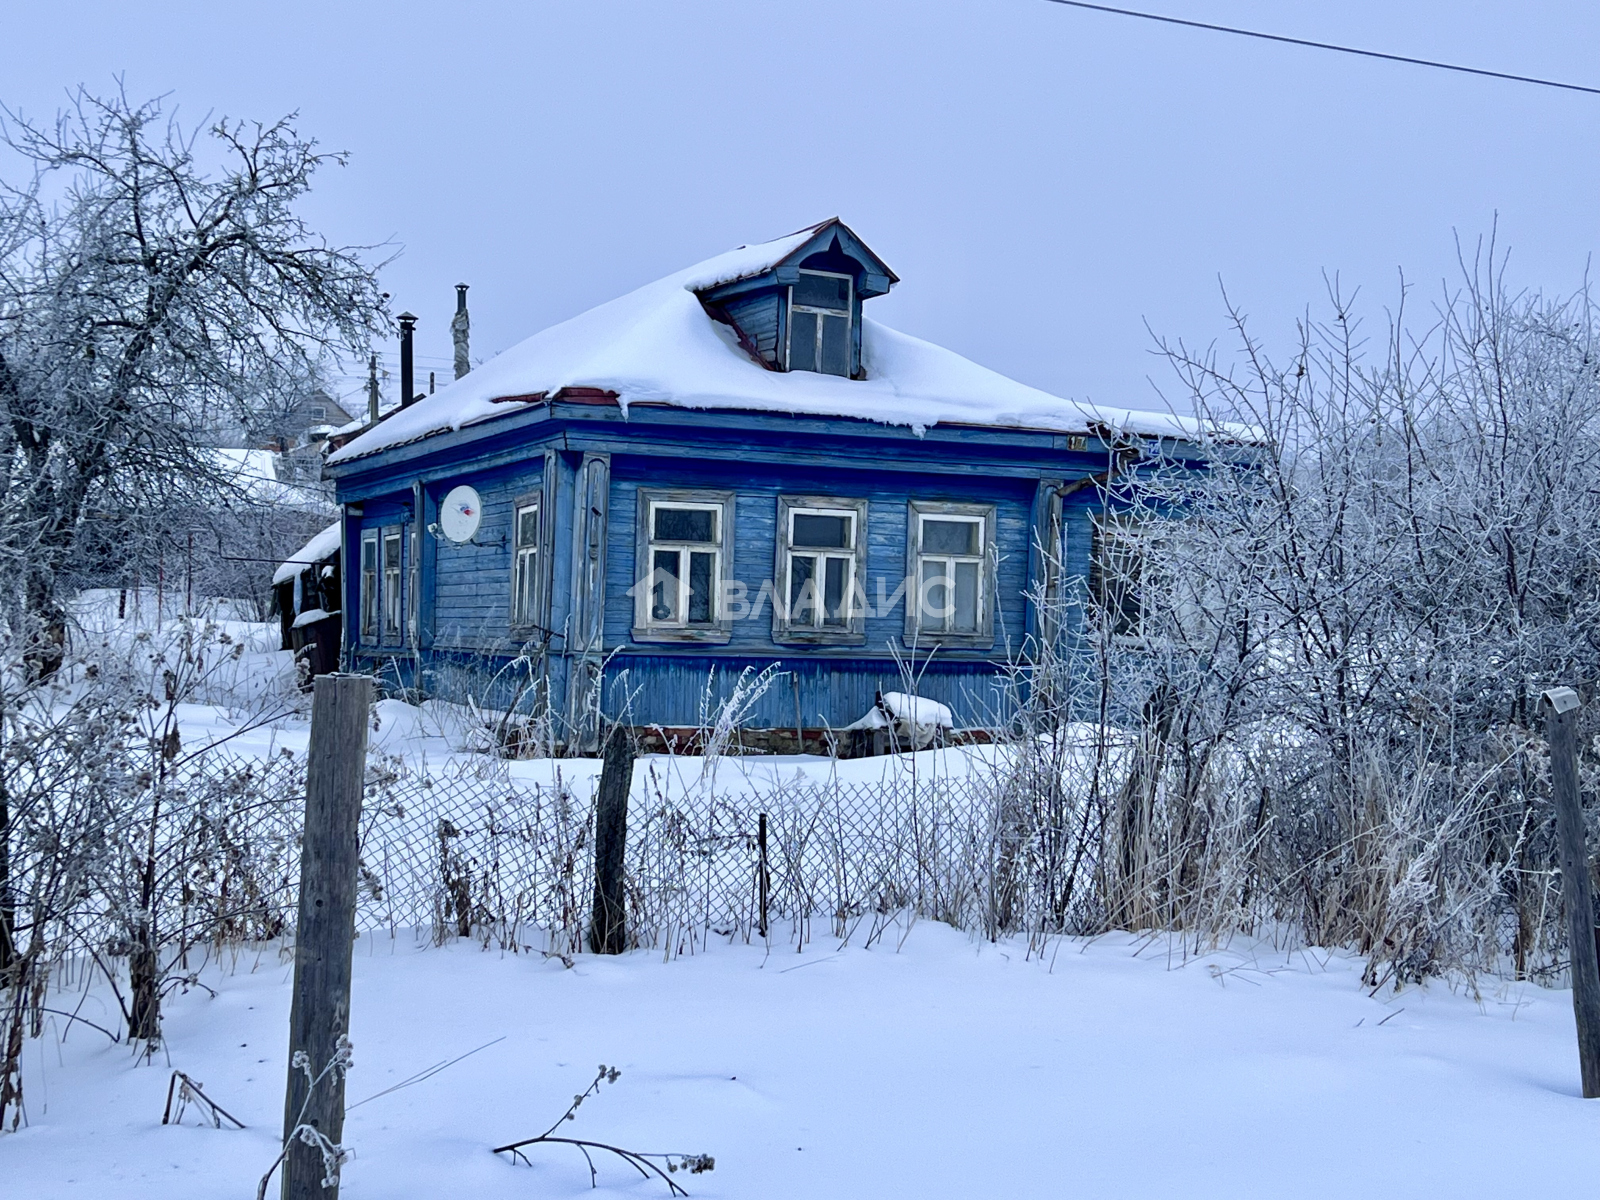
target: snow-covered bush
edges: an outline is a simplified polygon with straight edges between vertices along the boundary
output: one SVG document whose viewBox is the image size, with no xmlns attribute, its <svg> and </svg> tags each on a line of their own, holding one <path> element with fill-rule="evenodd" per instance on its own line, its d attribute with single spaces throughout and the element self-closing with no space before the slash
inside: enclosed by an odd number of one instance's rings
<svg viewBox="0 0 1600 1200">
<path fill-rule="evenodd" d="M 1168 346 L 1188 405 L 1217 429 L 1205 471 L 1133 442 L 1111 464 L 1104 524 L 1125 546 L 1080 593 L 1090 612 L 1084 636 L 1027 673 L 1035 724 L 1019 745 L 1025 795 L 1049 795 L 1057 762 L 1033 768 L 1035 739 L 1071 718 L 1130 731 L 1131 759 L 1119 782 L 1093 786 L 1086 821 L 1098 912 L 1083 906 L 1079 926 L 1192 929 L 1214 939 L 1237 929 L 1272 929 L 1317 943 L 1354 946 L 1370 956 L 1372 982 L 1403 982 L 1446 970 L 1547 974 L 1564 969 L 1537 694 L 1556 683 L 1591 691 L 1600 674 L 1600 332 L 1587 293 L 1560 300 L 1505 292 L 1499 273 L 1474 269 L 1422 332 L 1396 315 L 1382 353 L 1367 354 L 1351 304 L 1334 292 L 1327 322 L 1306 322 L 1288 363 L 1273 363 L 1236 314 L 1237 361 Z"/>
</svg>

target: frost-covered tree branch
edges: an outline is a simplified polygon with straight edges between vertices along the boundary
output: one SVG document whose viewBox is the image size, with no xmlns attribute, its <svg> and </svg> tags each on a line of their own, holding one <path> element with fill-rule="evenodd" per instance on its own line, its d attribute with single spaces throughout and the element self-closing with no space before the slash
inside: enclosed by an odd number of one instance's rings
<svg viewBox="0 0 1600 1200">
<path fill-rule="evenodd" d="M 0 472 L 6 500 L 0 535 L 7 627 L 30 639 L 30 666 L 37 677 L 58 669 L 65 630 L 63 589 L 91 546 L 113 544 L 137 554 L 152 515 L 219 496 L 240 500 L 241 482 L 207 449 L 207 433 L 223 417 L 248 425 L 250 408 L 282 378 L 304 378 L 340 347 L 361 347 L 380 326 L 384 306 L 365 247 L 334 246 L 315 233 L 298 211 L 318 169 L 345 161 L 298 133 L 293 116 L 268 124 L 218 120 L 204 131 L 184 128 L 159 100 L 142 103 L 80 91 L 54 123 L 38 123 L 7 111 L 3 131 L 6 143 L 35 169 L 25 182 L 0 184 Z"/>
</svg>

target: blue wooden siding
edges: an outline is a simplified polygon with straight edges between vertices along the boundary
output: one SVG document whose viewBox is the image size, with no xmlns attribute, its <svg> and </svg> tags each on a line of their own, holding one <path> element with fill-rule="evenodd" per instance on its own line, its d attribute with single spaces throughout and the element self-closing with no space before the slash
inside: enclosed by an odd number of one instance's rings
<svg viewBox="0 0 1600 1200">
<path fill-rule="evenodd" d="M 770 581 L 775 591 L 776 509 L 779 494 L 803 494 L 868 500 L 865 582 L 873 614 L 867 619 L 864 645 L 826 648 L 830 656 L 889 655 L 889 645 L 901 642 L 906 622 L 903 596 L 887 613 L 879 612 L 879 581 L 885 598 L 891 598 L 906 576 L 907 504 L 911 500 L 996 504 L 998 553 L 996 632 L 993 651 L 940 650 L 940 656 L 1004 656 L 1007 645 L 1020 649 L 1023 628 L 1033 485 L 1027 481 L 856 471 L 802 471 L 775 465 L 758 467 L 677 463 L 668 475 L 657 461 L 618 455 L 612 461 L 611 526 L 605 635 L 606 647 L 630 646 L 634 617 L 633 598 L 626 594 L 636 581 L 635 530 L 638 488 L 673 487 L 733 490 L 736 494 L 731 577 L 746 584 L 748 602 L 754 602 L 763 584 Z M 770 605 L 758 619 L 734 620 L 727 652 L 787 654 L 824 652 L 798 649 L 773 642 Z"/>
<path fill-rule="evenodd" d="M 625 417 L 614 406 L 559 402 L 511 412 L 502 421 L 405 447 L 335 471 L 347 512 L 347 553 L 355 563 L 363 529 L 404 527 L 405 579 L 410 582 L 412 510 L 420 494 L 425 527 L 448 489 L 463 482 L 479 490 L 485 510 L 475 543 L 462 545 L 422 536 L 421 677 L 411 661 L 411 646 L 351 645 L 354 666 L 376 672 L 391 687 L 419 686 L 428 694 L 498 706 L 535 703 L 535 690 L 504 668 L 525 647 L 509 627 L 512 509 L 518 497 L 539 492 L 545 505 L 551 653 L 539 661 L 540 686 L 558 714 L 566 714 L 568 663 L 562 638 L 572 586 L 573 490 L 585 455 L 606 457 L 610 467 L 603 620 L 607 667 L 601 693 L 607 714 L 647 724 L 694 725 L 726 697 L 743 669 L 774 668 L 781 676 L 745 717 L 747 727 L 791 727 L 797 719 L 807 727 L 846 725 L 866 712 L 876 692 L 906 687 L 889 647 L 903 643 L 905 598 L 879 613 L 878 579 L 892 595 L 906 575 L 908 500 L 994 505 L 997 556 L 995 637 L 988 647 L 940 647 L 922 676 L 917 690 L 952 707 L 959 726 L 989 725 L 1008 711 L 1002 665 L 1024 648 L 1032 532 L 1042 480 L 1075 480 L 1106 468 L 1105 444 L 1030 431 L 935 428 L 922 437 L 868 422 L 767 414 L 706 413 L 638 406 Z M 777 498 L 787 493 L 867 502 L 864 579 L 872 612 L 860 643 L 804 646 L 773 642 L 770 605 L 754 619 L 735 620 L 727 644 L 645 645 L 632 640 L 638 488 L 726 490 L 734 494 L 730 577 L 745 582 L 747 604 L 776 573 Z M 1099 492 L 1089 487 L 1069 497 L 1061 520 L 1064 595 L 1083 596 Z M 359 569 L 347 572 L 347 621 L 357 622 Z"/>
<path fill-rule="evenodd" d="M 806 728 L 841 727 L 868 713 L 878 692 L 909 690 L 892 659 L 822 658 L 807 650 L 784 657 L 704 655 L 688 651 L 619 656 L 609 660 L 604 687 L 604 710 L 609 717 L 633 723 L 693 727 L 716 717 L 720 704 L 731 695 L 744 671 L 753 679 L 763 668 L 774 666 L 779 673 L 742 722 L 745 728 L 793 728 L 797 720 Z M 937 656 L 915 685 L 918 694 L 950 706 L 958 727 L 991 727 L 1004 721 L 1010 710 L 1002 681 L 988 662 L 939 661 Z"/>
<path fill-rule="evenodd" d="M 728 315 L 751 342 L 764 360 L 773 366 L 781 362 L 780 332 L 784 293 L 770 292 L 748 297 L 741 297 L 727 303 L 725 308 Z"/>
<path fill-rule="evenodd" d="M 435 505 L 450 488 L 462 483 L 476 488 L 482 501 L 482 522 L 472 542 L 460 543 L 435 538 L 433 591 L 435 611 L 432 644 L 438 648 L 504 649 L 511 643 L 510 604 L 512 513 L 516 499 L 541 488 L 543 459 L 541 453 L 530 462 L 486 472 L 467 474 L 428 485 Z"/>
</svg>

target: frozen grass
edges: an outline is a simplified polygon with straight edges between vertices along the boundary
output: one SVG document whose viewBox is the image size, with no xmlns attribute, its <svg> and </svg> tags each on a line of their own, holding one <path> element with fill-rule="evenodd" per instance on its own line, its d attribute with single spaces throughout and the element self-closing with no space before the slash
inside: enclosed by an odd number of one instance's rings
<svg viewBox="0 0 1600 1200">
<path fill-rule="evenodd" d="M 353 1103 L 498 1037 L 505 1039 L 423 1082 L 353 1108 L 345 1132 L 357 1156 L 344 1175 L 345 1196 L 502 1198 L 665 1195 L 616 1164 L 603 1165 L 597 1193 L 577 1152 L 541 1147 L 530 1170 L 493 1157 L 490 1146 L 542 1131 L 606 1061 L 624 1072 L 563 1131 L 649 1150 L 710 1151 L 717 1171 L 685 1180 L 694 1196 L 747 1198 L 1349 1195 L 1496 1195 L 1533 1184 L 1552 1193 L 1587 1187 L 1600 1167 L 1594 1108 L 1579 1100 L 1569 993 L 1519 983 L 1476 999 L 1435 984 L 1372 1000 L 1359 985 L 1359 958 L 1233 949 L 1186 962 L 1170 959 L 1164 944 L 1120 936 L 1055 943 L 1043 962 L 923 921 L 900 943 L 837 952 L 822 942 L 801 955 L 734 945 L 665 965 L 651 953 L 560 962 L 482 952 L 466 942 L 435 950 L 381 937 L 357 945 L 349 1095 Z M 219 995 L 193 990 L 168 1002 L 165 1051 L 149 1066 L 80 1024 L 60 1047 L 49 1035 L 28 1045 L 30 1127 L 0 1143 L 5 1195 L 37 1199 L 158 1195 L 168 1200 L 248 1195 L 275 1152 L 282 1105 L 290 970 L 273 949 L 205 977 Z M 245 1132 L 159 1125 L 171 1068 L 184 1070 L 249 1127 Z M 91 990 L 83 1015 L 114 1026 L 104 998 Z"/>
</svg>

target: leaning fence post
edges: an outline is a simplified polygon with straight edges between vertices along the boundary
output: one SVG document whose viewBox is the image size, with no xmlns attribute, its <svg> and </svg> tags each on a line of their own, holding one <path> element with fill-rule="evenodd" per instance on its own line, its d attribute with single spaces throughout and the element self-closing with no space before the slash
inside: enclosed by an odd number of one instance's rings
<svg viewBox="0 0 1600 1200">
<path fill-rule="evenodd" d="M 1569 931 L 1571 974 L 1583 1092 L 1584 1098 L 1600 1098 L 1600 982 L 1588 857 L 1576 766 L 1576 727 L 1581 700 L 1572 688 L 1562 687 L 1546 690 L 1541 697 L 1547 714 L 1547 738 L 1550 754 L 1552 796 L 1555 805 L 1564 901 Z"/>
<path fill-rule="evenodd" d="M 766 812 L 761 812 L 758 817 L 758 848 L 759 862 L 758 866 L 759 910 L 759 934 L 765 940 L 768 935 L 768 910 L 769 888 L 768 853 L 768 821 Z"/>
<path fill-rule="evenodd" d="M 623 726 L 613 725 L 606 740 L 597 800 L 595 838 L 595 887 L 589 936 L 590 949 L 596 954 L 622 954 L 626 948 L 624 861 L 628 799 L 632 781 L 634 749 L 632 738 Z"/>
<path fill-rule="evenodd" d="M 307 780 L 290 1038 L 290 1055 L 284 1121 L 283 1200 L 337 1200 L 337 1164 L 326 1189 L 323 1150 L 294 1136 L 301 1126 L 309 1125 L 332 1145 L 340 1144 L 344 1114 L 343 1070 L 329 1070 L 313 1089 L 296 1058 L 308 1064 L 312 1077 L 321 1074 L 335 1058 L 348 1032 L 358 866 L 358 835 L 373 688 L 372 678 L 353 675 L 325 675 L 315 678 Z"/>
</svg>

